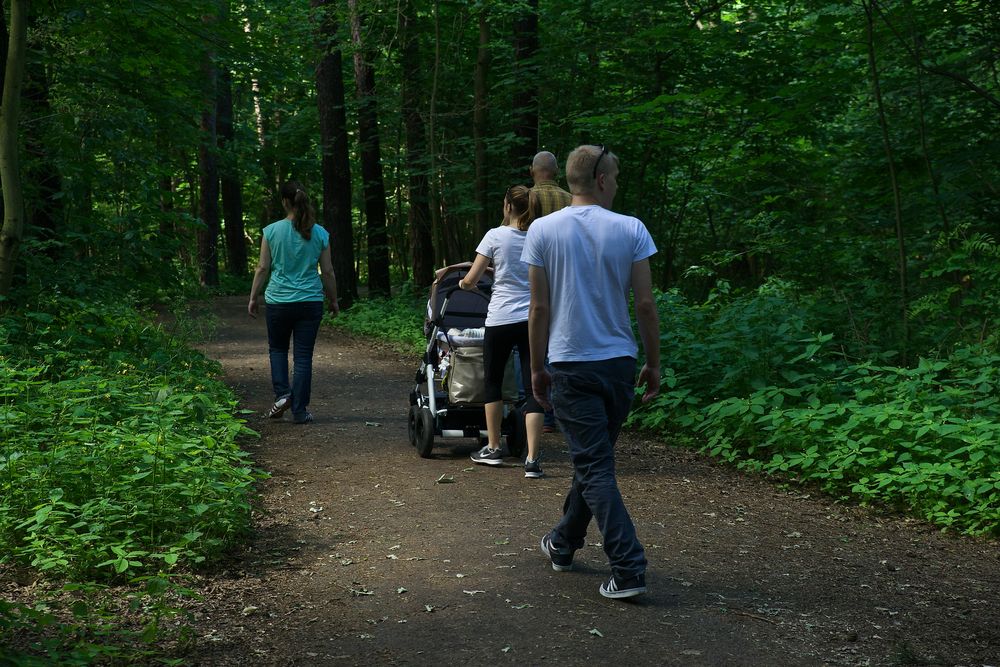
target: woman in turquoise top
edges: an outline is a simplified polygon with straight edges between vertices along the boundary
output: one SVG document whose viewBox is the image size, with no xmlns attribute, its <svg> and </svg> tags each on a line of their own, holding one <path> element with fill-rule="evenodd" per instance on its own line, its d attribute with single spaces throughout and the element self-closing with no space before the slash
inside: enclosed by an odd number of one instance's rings
<svg viewBox="0 0 1000 667">
<path fill-rule="evenodd" d="M 265 283 L 266 317 L 271 374 L 275 400 L 265 416 L 279 419 L 290 407 L 295 423 L 308 423 L 314 419 L 307 409 L 310 401 L 313 351 L 323 313 L 324 292 L 327 298 L 330 315 L 338 315 L 337 292 L 328 232 L 314 223 L 315 215 L 306 192 L 298 182 L 290 181 L 281 186 L 280 194 L 286 217 L 264 228 L 259 262 L 254 276 L 248 307 L 249 316 L 256 317 L 258 310 L 258 296 Z M 293 341 L 294 374 L 290 384 L 289 379 L 288 354 L 290 341 Z"/>
</svg>

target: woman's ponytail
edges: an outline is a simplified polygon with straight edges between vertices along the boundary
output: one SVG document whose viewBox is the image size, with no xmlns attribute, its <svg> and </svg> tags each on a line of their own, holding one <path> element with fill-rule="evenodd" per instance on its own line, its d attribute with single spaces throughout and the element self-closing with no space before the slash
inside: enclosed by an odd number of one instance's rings
<svg viewBox="0 0 1000 667">
<path fill-rule="evenodd" d="M 290 202 L 294 218 L 293 224 L 297 232 L 307 241 L 311 239 L 312 228 L 315 223 L 315 213 L 307 193 L 298 181 L 288 181 L 282 187 L 280 191 L 281 198 Z"/>
<path fill-rule="evenodd" d="M 509 187 L 506 198 L 511 207 L 511 213 L 518 229 L 526 232 L 536 215 L 535 213 L 537 209 L 536 196 L 533 190 L 521 185 Z"/>
</svg>

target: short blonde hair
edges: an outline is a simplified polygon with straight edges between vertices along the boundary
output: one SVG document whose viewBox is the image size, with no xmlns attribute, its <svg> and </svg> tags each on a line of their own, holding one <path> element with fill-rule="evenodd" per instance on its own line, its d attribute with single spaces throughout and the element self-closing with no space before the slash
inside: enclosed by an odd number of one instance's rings
<svg viewBox="0 0 1000 667">
<path fill-rule="evenodd" d="M 590 195 L 594 193 L 596 180 L 594 172 L 596 165 L 598 173 L 607 173 L 609 166 L 613 163 L 618 166 L 618 157 L 610 151 L 605 151 L 604 147 L 595 145 L 581 145 L 572 151 L 566 159 L 566 178 L 571 193 L 575 195 Z M 603 152 L 605 158 L 601 158 Z"/>
</svg>

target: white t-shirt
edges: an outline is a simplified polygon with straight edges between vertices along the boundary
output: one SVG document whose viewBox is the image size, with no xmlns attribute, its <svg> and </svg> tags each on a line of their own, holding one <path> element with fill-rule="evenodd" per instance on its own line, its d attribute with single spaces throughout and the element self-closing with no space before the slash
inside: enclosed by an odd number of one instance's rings
<svg viewBox="0 0 1000 667">
<path fill-rule="evenodd" d="M 549 286 L 550 319 L 548 355 L 550 362 L 603 360 L 626 356 L 637 357 L 638 347 L 632 331 L 628 305 L 632 265 L 655 254 L 656 247 L 648 231 L 639 219 L 615 213 L 596 205 L 568 207 L 534 221 L 528 231 L 521 258 L 528 264 L 544 268 Z"/>
<path fill-rule="evenodd" d="M 505 225 L 488 230 L 476 250 L 477 253 L 491 259 L 494 267 L 494 281 L 485 326 L 495 326 L 523 322 L 528 319 L 530 300 L 530 288 L 528 278 L 528 266 L 521 259 L 526 233 L 510 226 Z"/>
</svg>

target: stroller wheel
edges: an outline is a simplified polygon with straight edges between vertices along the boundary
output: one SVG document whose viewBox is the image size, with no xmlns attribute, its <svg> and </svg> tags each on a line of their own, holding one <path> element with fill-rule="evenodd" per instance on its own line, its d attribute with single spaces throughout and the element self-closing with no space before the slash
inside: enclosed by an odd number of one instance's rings
<svg viewBox="0 0 1000 667">
<path fill-rule="evenodd" d="M 408 412 L 407 431 L 410 446 L 416 446 L 417 442 L 416 437 L 416 422 L 420 409 L 415 405 L 411 405 Z"/>
<path fill-rule="evenodd" d="M 415 416 L 415 421 L 414 444 L 417 449 L 418 453 L 422 458 L 426 458 L 430 457 L 433 446 L 434 432 L 434 418 L 429 408 L 420 408 Z"/>
</svg>

